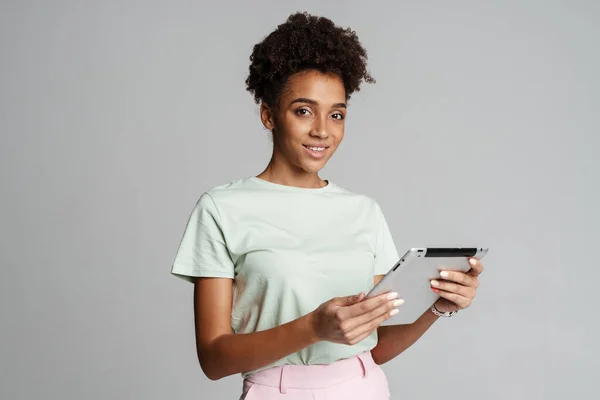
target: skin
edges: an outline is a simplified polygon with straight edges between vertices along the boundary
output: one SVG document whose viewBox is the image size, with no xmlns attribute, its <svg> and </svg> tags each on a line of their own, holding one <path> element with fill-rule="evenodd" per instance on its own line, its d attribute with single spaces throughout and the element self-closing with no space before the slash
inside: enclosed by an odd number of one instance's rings
<svg viewBox="0 0 600 400">
<path fill-rule="evenodd" d="M 273 132 L 273 155 L 267 167 L 258 177 L 275 183 L 306 188 L 320 188 L 327 184 L 317 175 L 335 152 L 343 139 L 346 113 L 345 89 L 342 82 L 336 75 L 330 74 L 325 75 L 317 72 L 304 72 L 291 77 L 275 108 L 263 103 L 260 112 L 262 122 L 265 128 Z M 308 155 L 304 145 L 326 146 L 324 158 L 316 159 Z"/>
<path fill-rule="evenodd" d="M 467 273 L 455 271 L 441 271 L 448 274 L 445 279 L 438 281 L 432 281 L 432 289 L 441 296 L 435 304 L 438 310 L 444 312 L 461 310 L 469 307 L 475 297 L 479 282 L 478 276 L 483 272 L 483 264 L 475 258 L 470 259 L 471 270 Z M 416 342 L 439 318 L 428 310 L 414 323 L 407 325 L 401 325 L 379 326 L 378 331 L 378 344 L 371 351 L 373 358 L 377 364 L 384 364 L 403 352 Z M 375 283 L 379 282 L 384 276 L 375 276 Z"/>
<path fill-rule="evenodd" d="M 214 380 L 265 366 L 320 341 L 327 341 L 351 345 L 359 342 L 377 329 L 380 340 L 371 353 L 379 365 L 392 359 L 416 342 L 439 317 L 428 311 L 411 325 L 379 326 L 394 314 L 403 303 L 394 292 L 367 299 L 363 293 L 329 300 L 310 313 L 290 322 L 268 330 L 247 334 L 233 334 L 230 324 L 233 293 L 233 280 L 220 278 L 199 278 L 195 281 L 194 307 L 197 353 L 201 367 L 208 378 Z M 264 171 L 256 177 L 275 183 L 305 188 L 320 188 L 328 183 L 319 177 L 319 172 L 333 155 L 342 141 L 347 110 L 345 91 L 342 81 L 335 75 L 309 71 L 291 76 L 276 105 L 262 104 L 260 115 L 264 127 L 273 132 L 274 145 L 271 159 Z M 439 290 L 440 298 L 435 306 L 441 311 L 451 311 L 470 307 L 479 283 L 478 278 L 484 267 L 474 258 L 470 273 L 451 272 L 444 280 L 432 283 L 432 290 Z M 327 147 L 323 156 L 318 158 L 311 156 L 304 145 Z M 383 276 L 374 276 L 374 284 L 378 282 Z"/>
</svg>

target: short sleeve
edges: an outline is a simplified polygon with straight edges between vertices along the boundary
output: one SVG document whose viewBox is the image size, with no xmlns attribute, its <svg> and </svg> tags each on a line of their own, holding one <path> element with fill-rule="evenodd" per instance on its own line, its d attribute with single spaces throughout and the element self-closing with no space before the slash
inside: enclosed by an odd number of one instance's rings
<svg viewBox="0 0 600 400">
<path fill-rule="evenodd" d="M 377 224 L 376 241 L 375 260 L 374 275 L 382 275 L 387 273 L 395 264 L 398 260 L 399 256 L 394 242 L 388 225 L 384 215 L 379 205 L 376 203 Z"/>
<path fill-rule="evenodd" d="M 194 207 L 188 220 L 173 263 L 171 273 L 176 276 L 191 282 L 193 277 L 209 277 L 234 278 L 234 266 L 226 244 L 217 208 L 213 198 L 207 193 L 203 193 Z"/>
</svg>

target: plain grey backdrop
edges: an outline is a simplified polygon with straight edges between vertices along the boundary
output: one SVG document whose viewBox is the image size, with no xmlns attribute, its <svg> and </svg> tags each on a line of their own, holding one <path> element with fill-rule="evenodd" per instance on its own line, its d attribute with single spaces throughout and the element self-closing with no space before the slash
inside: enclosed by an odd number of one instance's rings
<svg viewBox="0 0 600 400">
<path fill-rule="evenodd" d="M 382 204 L 400 253 L 413 246 L 458 245 L 490 246 L 474 306 L 450 320 L 441 320 L 410 349 L 384 366 L 394 399 L 553 399 L 593 397 L 600 368 L 597 319 L 600 312 L 596 290 L 600 278 L 597 253 L 600 236 L 599 77 L 600 3 L 593 1 L 251 1 L 2 1 L 0 8 L 1 247 L 0 308 L 0 398 L 8 400 L 41 399 L 237 399 L 242 386 L 239 375 L 212 382 L 202 375 L 195 355 L 192 313 L 192 286 L 168 273 L 189 213 L 202 192 L 218 184 L 259 173 L 268 162 L 272 144 L 258 117 L 258 109 L 244 85 L 252 47 L 294 11 L 310 11 L 355 29 L 367 49 L 375 85 L 367 85 L 351 99 L 344 142 L 322 175 L 346 188 L 372 196 Z"/>
</svg>

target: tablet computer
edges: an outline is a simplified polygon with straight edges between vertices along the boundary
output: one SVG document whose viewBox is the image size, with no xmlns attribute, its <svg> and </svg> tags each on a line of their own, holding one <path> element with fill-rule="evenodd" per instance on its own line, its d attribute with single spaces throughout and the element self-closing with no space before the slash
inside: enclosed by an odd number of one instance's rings
<svg viewBox="0 0 600 400">
<path fill-rule="evenodd" d="M 404 255 L 388 272 L 378 284 L 366 296 L 371 297 L 387 292 L 397 292 L 400 299 L 404 299 L 405 303 L 399 308 L 399 313 L 385 321 L 383 325 L 412 324 L 438 300 L 440 296 L 431 289 L 430 280 L 435 279 L 442 279 L 439 274 L 442 270 L 452 270 L 466 272 L 471 268 L 468 262 L 470 256 L 481 260 L 487 253 L 489 248 L 411 248 Z"/>
</svg>

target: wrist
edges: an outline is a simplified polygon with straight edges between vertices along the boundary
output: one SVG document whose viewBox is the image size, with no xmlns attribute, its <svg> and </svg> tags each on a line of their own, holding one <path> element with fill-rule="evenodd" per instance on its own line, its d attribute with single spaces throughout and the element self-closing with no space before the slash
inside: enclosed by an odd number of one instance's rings
<svg viewBox="0 0 600 400">
<path fill-rule="evenodd" d="M 301 325 L 301 330 L 302 336 L 308 340 L 308 345 L 316 344 L 321 341 L 321 340 L 317 332 L 316 325 L 316 320 L 314 311 L 307 314 L 300 319 Z"/>
<path fill-rule="evenodd" d="M 451 317 L 457 314 L 458 313 L 458 309 L 450 311 L 451 310 L 439 310 L 435 302 L 430 309 L 431 312 L 437 317 Z"/>
<path fill-rule="evenodd" d="M 443 299 L 440 299 L 434 303 L 433 307 L 435 307 L 435 309 L 441 313 L 451 312 L 455 312 L 459 311 L 459 307 L 455 304 L 447 301 Z"/>
</svg>

